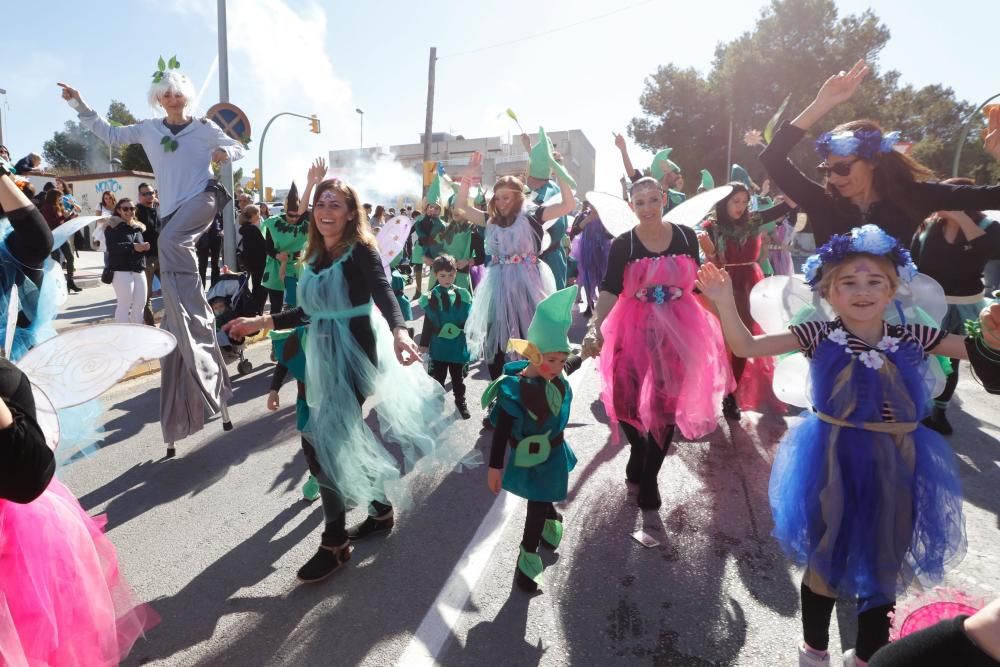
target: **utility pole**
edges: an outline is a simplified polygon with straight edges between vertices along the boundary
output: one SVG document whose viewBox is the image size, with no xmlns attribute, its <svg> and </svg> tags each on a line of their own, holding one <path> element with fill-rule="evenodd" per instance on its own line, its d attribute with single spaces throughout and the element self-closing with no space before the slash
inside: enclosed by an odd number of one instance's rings
<svg viewBox="0 0 1000 667">
<path fill-rule="evenodd" d="M 229 103 L 229 98 L 227 27 L 226 6 L 226 0 L 217 0 L 218 38 L 218 59 L 219 93 L 220 102 Z M 224 235 L 223 252 L 224 263 L 234 270 L 236 269 L 236 233 L 234 202 L 230 201 L 226 206 L 223 212 Z M 221 173 L 223 184 L 235 196 L 232 162 L 227 160 L 221 164 Z"/>
<path fill-rule="evenodd" d="M 0 145 L 4 144 L 3 143 L 3 125 L 2 110 L 0 110 Z M 0 89 L 0 96 L 6 96 L 6 90 L 1 88 Z"/>
<path fill-rule="evenodd" d="M 423 163 L 430 161 L 433 118 L 434 89 L 435 81 L 436 47 L 431 47 L 430 50 L 428 76 L 428 86 L 425 127 L 423 146 Z M 423 192 L 426 194 L 426 187 Z"/>
</svg>

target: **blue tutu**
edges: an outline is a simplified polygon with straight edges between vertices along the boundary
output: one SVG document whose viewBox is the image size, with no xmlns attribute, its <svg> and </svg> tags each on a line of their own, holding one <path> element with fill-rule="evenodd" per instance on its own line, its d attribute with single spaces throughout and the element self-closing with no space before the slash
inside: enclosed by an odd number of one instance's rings
<svg viewBox="0 0 1000 667">
<path fill-rule="evenodd" d="M 808 566 L 804 582 L 817 593 L 833 597 L 853 596 L 862 600 L 862 609 L 890 603 L 915 579 L 927 585 L 941 580 L 947 569 L 961 560 L 966 547 L 961 488 L 953 453 L 941 436 L 920 424 L 929 404 L 923 374 L 926 353 L 915 339 L 903 339 L 896 350 L 883 352 L 881 368 L 868 367 L 828 337 L 817 345 L 811 366 L 814 412 L 788 433 L 781 443 L 772 470 L 769 493 L 775 525 L 774 534 L 785 553 L 797 563 Z M 885 409 L 892 413 L 895 423 L 882 422 Z"/>
</svg>

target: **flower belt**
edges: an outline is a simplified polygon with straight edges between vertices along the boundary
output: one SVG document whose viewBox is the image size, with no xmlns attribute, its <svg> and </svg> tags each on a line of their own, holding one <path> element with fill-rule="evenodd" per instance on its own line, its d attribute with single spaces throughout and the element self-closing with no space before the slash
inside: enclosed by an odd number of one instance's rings
<svg viewBox="0 0 1000 667">
<path fill-rule="evenodd" d="M 879 433 L 894 435 L 903 435 L 915 431 L 920 424 L 917 422 L 851 422 L 837 418 L 817 410 L 816 413 L 819 419 L 831 425 L 843 428 L 854 428 Z"/>
<path fill-rule="evenodd" d="M 534 254 L 527 254 L 518 254 L 503 256 L 492 256 L 490 264 L 493 265 L 507 265 L 530 264 L 537 264 L 539 260 L 538 256 Z"/>
<path fill-rule="evenodd" d="M 773 244 L 769 246 L 769 251 L 791 251 L 791 245 L 781 245 Z"/>
<path fill-rule="evenodd" d="M 643 288 L 634 293 L 634 296 L 637 300 L 645 302 L 660 304 L 679 299 L 683 296 L 684 290 L 679 287 L 663 285 L 655 285 Z"/>
</svg>

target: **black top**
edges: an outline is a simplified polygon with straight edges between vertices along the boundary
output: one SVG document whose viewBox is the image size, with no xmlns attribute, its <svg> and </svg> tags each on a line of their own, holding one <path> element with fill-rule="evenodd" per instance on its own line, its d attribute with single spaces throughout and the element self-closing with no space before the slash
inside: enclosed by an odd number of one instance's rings
<svg viewBox="0 0 1000 667">
<path fill-rule="evenodd" d="M 140 203 L 136 205 L 136 217 L 145 225 L 146 229 L 143 235 L 145 241 L 150 243 L 150 250 L 145 253 L 147 257 L 154 258 L 158 255 L 158 237 L 161 227 L 161 223 L 159 218 L 158 209 L 154 207 L 148 207 Z"/>
<path fill-rule="evenodd" d="M 143 243 L 143 233 L 137 228 L 120 221 L 113 227 L 109 225 L 105 232 L 105 247 L 107 254 L 107 268 L 113 271 L 120 271 L 140 273 L 144 271 L 145 261 L 145 252 L 137 252 L 134 248 L 134 243 Z"/>
<path fill-rule="evenodd" d="M 380 255 L 375 249 L 360 243 L 356 243 L 342 265 L 345 279 L 348 286 L 348 295 L 352 306 L 360 306 L 372 300 L 389 324 L 390 329 L 403 328 L 405 324 L 398 303 L 383 269 Z M 352 334 L 374 363 L 376 359 L 374 334 L 367 316 L 351 318 L 349 325 Z M 272 316 L 275 329 L 288 329 L 307 324 L 309 320 L 308 315 L 301 306 Z"/>
<path fill-rule="evenodd" d="M 785 121 L 780 127 L 772 141 L 760 154 L 760 159 L 775 184 L 801 207 L 808 215 L 817 247 L 827 242 L 832 235 L 848 233 L 853 228 L 869 223 L 877 225 L 892 236 L 904 242 L 912 237 L 922 220 L 934 211 L 947 210 L 977 211 L 1000 208 L 1000 186 L 976 186 L 954 185 L 935 182 L 915 182 L 909 186 L 906 198 L 914 212 L 910 214 L 890 201 L 879 201 L 872 204 L 866 214 L 846 199 L 831 194 L 820 184 L 810 179 L 795 167 L 788 158 L 789 151 L 803 138 L 805 131 Z"/>
<path fill-rule="evenodd" d="M 609 251 L 607 269 L 600 289 L 618 296 L 623 289 L 624 273 L 627 264 L 638 259 L 675 255 L 687 255 L 693 258 L 695 262 L 700 264 L 697 238 L 693 229 L 671 223 L 673 227 L 673 234 L 669 247 L 662 252 L 654 253 L 646 248 L 632 230 L 617 237 L 612 243 Z"/>
<path fill-rule="evenodd" d="M 52 250 L 53 239 L 51 231 L 45 219 L 36 207 L 30 206 L 6 213 L 12 228 L 5 241 L 7 249 L 11 256 L 21 264 L 15 283 L 20 287 L 25 277 L 40 288 L 44 274 L 43 266 Z M 17 327 L 29 327 L 31 323 L 23 310 L 18 313 Z M 5 294 L 10 289 L 10 285 L 0 285 Z"/>
<path fill-rule="evenodd" d="M 0 430 L 0 498 L 19 503 L 28 503 L 36 498 L 45 490 L 55 471 L 54 457 L 35 418 L 35 406 L 30 384 L 27 378 L 16 366 L 4 359 L 0 359 L 0 396 L 11 411 L 13 418 L 12 426 Z"/>
<path fill-rule="evenodd" d="M 15 165 L 15 174 L 20 175 L 30 174 L 32 170 L 37 168 L 32 163 L 30 156 L 25 156 L 17 161 Z"/>
<path fill-rule="evenodd" d="M 933 223 L 925 233 L 925 238 L 921 240 L 922 233 L 915 236 L 911 246 L 911 254 L 920 271 L 935 279 L 942 287 L 947 296 L 970 296 L 983 293 L 984 287 L 982 278 L 986 262 L 1000 258 L 1000 223 L 993 221 L 985 229 L 986 234 L 968 242 L 960 229 L 954 243 L 947 242 L 944 237 L 944 224 Z"/>
<path fill-rule="evenodd" d="M 257 225 L 248 223 L 239 226 L 239 233 L 241 238 L 239 252 L 241 260 L 248 268 L 263 270 L 265 264 L 267 253 L 267 244 L 263 235 L 260 229 Z"/>
<path fill-rule="evenodd" d="M 891 643 L 876 652 L 869 661 L 870 667 L 935 667 L 948 664 L 966 667 L 1000 667 L 1000 662 L 992 658 L 970 639 L 964 630 L 964 623 L 968 616 L 959 615 L 909 635 L 904 638 Z"/>
</svg>

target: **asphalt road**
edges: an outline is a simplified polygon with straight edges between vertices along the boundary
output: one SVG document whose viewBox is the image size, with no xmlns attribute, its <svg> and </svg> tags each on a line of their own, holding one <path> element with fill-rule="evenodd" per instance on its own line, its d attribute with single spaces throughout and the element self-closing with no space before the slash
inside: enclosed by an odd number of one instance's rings
<svg viewBox="0 0 1000 667">
<path fill-rule="evenodd" d="M 107 394 L 107 437 L 101 451 L 75 463 L 62 475 L 91 515 L 105 513 L 124 571 L 141 597 L 163 618 L 135 647 L 126 665 L 392 665 L 427 652 L 427 636 L 414 637 L 421 624 L 444 630 L 441 651 L 428 651 L 442 665 L 794 665 L 799 635 L 797 570 L 788 566 L 772 538 L 766 483 L 778 439 L 793 420 L 746 414 L 740 423 L 725 423 L 706 441 L 679 443 L 659 474 L 664 505 L 659 512 L 641 512 L 623 484 L 626 451 L 611 443 L 594 370 L 582 370 L 567 437 L 580 459 L 565 507 L 566 536 L 558 553 L 542 555 L 547 566 L 544 592 L 528 596 L 513 587 L 514 564 L 523 523 L 524 501 L 512 498 L 513 513 L 482 565 L 451 576 L 475 533 L 489 534 L 493 523 L 479 530 L 494 504 L 483 468 L 419 479 L 413 509 L 399 513 L 391 535 L 358 544 L 348 568 L 318 585 L 299 585 L 294 574 L 318 547 L 323 509 L 303 500 L 299 489 L 307 474 L 293 420 L 294 384 L 285 384 L 282 410 L 268 414 L 264 404 L 271 371 L 266 344 L 249 349 L 255 371 L 235 379 L 234 430 L 225 434 L 218 420 L 178 446 L 178 458 L 166 461 L 158 424 L 159 374 L 122 383 Z M 968 554 L 946 583 L 981 594 L 996 595 L 1000 588 L 1000 456 L 997 401 L 964 376 L 952 411 L 956 434 L 950 439 L 960 459 L 966 492 Z M 853 645 L 853 609 L 841 603 L 830 646 L 837 662 L 841 643 Z M 474 418 L 455 425 L 455 436 L 486 454 L 490 443 Z M 629 536 L 642 527 L 662 544 L 646 549 Z M 483 371 L 469 379 L 470 396 L 479 396 L 487 384 Z M 456 595 L 435 609 L 435 601 L 444 587 Z M 348 522 L 362 520 L 363 510 L 354 510 Z"/>
</svg>

